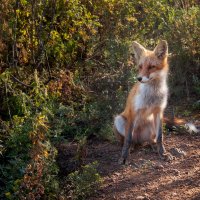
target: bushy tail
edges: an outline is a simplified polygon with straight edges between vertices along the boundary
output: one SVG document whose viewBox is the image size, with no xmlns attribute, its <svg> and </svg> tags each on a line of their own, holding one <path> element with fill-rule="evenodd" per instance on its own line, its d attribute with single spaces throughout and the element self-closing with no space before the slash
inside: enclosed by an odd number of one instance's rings
<svg viewBox="0 0 200 200">
<path fill-rule="evenodd" d="M 165 111 L 165 115 L 164 119 L 165 127 L 170 131 L 172 131 L 182 133 L 200 133 L 200 127 L 195 125 L 195 124 L 191 122 L 187 122 L 186 120 L 181 118 L 177 118 L 175 115 L 174 108 L 173 106 L 168 106 L 166 110 Z"/>
<path fill-rule="evenodd" d="M 117 115 L 114 119 L 114 126 L 113 130 L 114 128 L 114 133 L 117 139 L 121 144 L 122 145 L 123 145 L 125 134 L 126 119 L 121 115 Z"/>
<path fill-rule="evenodd" d="M 190 122 L 186 122 L 186 120 L 174 117 L 175 118 L 169 118 L 165 117 L 164 120 L 165 125 L 166 127 L 169 131 L 173 131 L 183 133 L 200 133 L 200 127 L 195 126 L 194 124 Z"/>
</svg>

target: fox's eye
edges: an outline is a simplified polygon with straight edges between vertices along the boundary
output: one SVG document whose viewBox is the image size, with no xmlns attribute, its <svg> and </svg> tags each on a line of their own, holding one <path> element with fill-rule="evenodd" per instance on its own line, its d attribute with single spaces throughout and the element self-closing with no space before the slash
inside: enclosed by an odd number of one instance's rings
<svg viewBox="0 0 200 200">
<path fill-rule="evenodd" d="M 147 68 L 149 68 L 149 70 L 154 68 L 156 67 L 151 65 Z"/>
</svg>

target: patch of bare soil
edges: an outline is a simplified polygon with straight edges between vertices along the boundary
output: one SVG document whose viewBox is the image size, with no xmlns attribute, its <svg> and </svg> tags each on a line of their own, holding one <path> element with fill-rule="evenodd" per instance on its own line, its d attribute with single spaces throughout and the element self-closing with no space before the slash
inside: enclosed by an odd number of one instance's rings
<svg viewBox="0 0 200 200">
<path fill-rule="evenodd" d="M 99 165 L 98 169 L 103 179 L 103 183 L 101 187 L 94 196 L 88 198 L 91 200 L 133 199 L 138 199 L 167 200 L 186 200 L 190 199 L 195 200 L 200 199 L 200 134 L 193 135 L 189 134 L 177 135 L 167 134 L 164 139 L 166 150 L 176 157 L 173 161 L 169 162 L 164 161 L 159 158 L 158 154 L 153 152 L 149 146 L 139 146 L 130 154 L 130 165 L 123 166 L 118 164 L 118 160 L 121 152 L 121 147 L 116 144 L 112 144 L 108 142 L 90 141 L 87 147 L 87 155 L 83 163 L 87 163 L 98 160 Z M 69 169 L 70 166 L 73 166 L 74 160 L 67 158 L 72 158 L 71 153 L 75 147 L 73 143 L 71 146 L 63 144 L 59 150 L 59 156 L 58 161 L 60 165 L 62 173 L 67 172 L 74 169 Z"/>
</svg>

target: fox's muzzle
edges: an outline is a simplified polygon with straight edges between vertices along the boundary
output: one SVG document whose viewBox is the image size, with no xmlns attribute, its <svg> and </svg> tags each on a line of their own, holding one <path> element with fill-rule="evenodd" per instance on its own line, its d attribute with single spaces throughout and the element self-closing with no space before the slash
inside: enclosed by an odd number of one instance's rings
<svg viewBox="0 0 200 200">
<path fill-rule="evenodd" d="M 142 77 L 137 77 L 137 79 L 140 83 L 142 81 Z"/>
<path fill-rule="evenodd" d="M 138 78 L 137 76 L 137 80 L 142 83 L 145 83 L 149 81 L 151 79 L 149 77 L 143 76 L 144 77 L 139 76 Z"/>
</svg>

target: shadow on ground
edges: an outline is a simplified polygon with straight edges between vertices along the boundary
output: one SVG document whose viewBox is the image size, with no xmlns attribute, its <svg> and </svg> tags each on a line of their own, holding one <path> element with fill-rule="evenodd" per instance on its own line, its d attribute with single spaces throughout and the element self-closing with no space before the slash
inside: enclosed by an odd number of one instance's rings
<svg viewBox="0 0 200 200">
<path fill-rule="evenodd" d="M 171 199 L 176 200 L 180 199 L 182 200 L 191 199 L 195 200 L 200 199 L 200 151 L 199 147 L 200 143 L 200 135 L 194 135 L 185 134 L 181 135 L 167 135 L 165 139 L 165 145 L 167 150 L 169 151 L 174 148 L 180 149 L 187 154 L 176 158 L 171 162 L 167 162 L 160 160 L 158 155 L 151 150 L 148 146 L 141 146 L 132 152 L 130 158 L 131 162 L 130 165 L 124 166 L 119 165 L 117 161 L 118 161 L 120 155 L 121 149 L 117 144 L 104 141 L 105 142 L 94 140 L 88 142 L 87 149 L 87 155 L 84 160 L 85 164 L 95 161 L 99 162 L 98 170 L 103 178 L 103 183 L 101 187 L 94 196 L 90 197 L 89 199 L 99 200 L 102 199 L 110 200 L 115 199 L 141 199 L 166 200 Z M 62 175 L 65 175 L 76 168 L 73 159 L 76 149 L 76 144 L 72 143 L 67 145 L 62 144 L 59 149 L 58 163 L 59 163 Z"/>
</svg>

